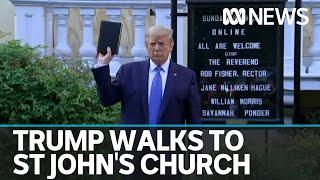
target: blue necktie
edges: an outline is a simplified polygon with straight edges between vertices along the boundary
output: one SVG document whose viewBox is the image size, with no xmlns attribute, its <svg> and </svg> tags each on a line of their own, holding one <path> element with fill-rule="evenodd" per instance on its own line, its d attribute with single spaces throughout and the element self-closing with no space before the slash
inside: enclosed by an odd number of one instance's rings
<svg viewBox="0 0 320 180">
<path fill-rule="evenodd" d="M 160 107 L 162 99 L 162 81 L 161 77 L 160 72 L 162 69 L 161 67 L 157 67 L 153 70 L 157 72 L 156 73 L 154 77 L 152 82 L 150 94 L 149 109 L 149 124 L 158 124 L 158 120 L 159 116 Z"/>
</svg>

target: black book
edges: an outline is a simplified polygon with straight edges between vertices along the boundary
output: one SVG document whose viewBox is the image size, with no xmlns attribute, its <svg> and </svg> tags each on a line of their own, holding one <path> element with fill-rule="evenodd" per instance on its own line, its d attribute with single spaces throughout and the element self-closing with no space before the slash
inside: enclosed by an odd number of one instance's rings
<svg viewBox="0 0 320 180">
<path fill-rule="evenodd" d="M 112 55 L 117 54 L 119 49 L 121 32 L 122 25 L 120 22 L 102 21 L 101 21 L 99 37 L 98 44 L 98 52 L 105 54 L 107 53 L 107 47 L 110 47 L 112 52 Z"/>
</svg>

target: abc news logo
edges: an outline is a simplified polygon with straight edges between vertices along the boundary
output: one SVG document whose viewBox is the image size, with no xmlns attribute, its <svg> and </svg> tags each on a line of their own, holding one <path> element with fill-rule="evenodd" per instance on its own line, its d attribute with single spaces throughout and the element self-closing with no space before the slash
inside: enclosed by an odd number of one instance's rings
<svg viewBox="0 0 320 180">
<path fill-rule="evenodd" d="M 247 10 L 244 8 L 224 8 L 223 11 L 223 24 L 226 25 L 245 25 L 248 20 L 248 25 L 253 25 L 253 22 L 255 22 L 259 25 L 273 25 L 275 24 L 274 20 L 276 15 L 277 24 L 278 23 L 279 25 L 283 25 L 285 21 L 287 21 L 289 25 L 293 25 L 295 23 L 299 25 L 304 25 L 308 24 L 309 20 L 309 18 L 305 13 L 309 10 L 306 8 L 293 8 L 291 12 L 293 13 L 290 13 L 288 8 L 284 8 L 281 14 L 281 9 L 277 8 L 258 8 L 258 12 L 257 13 L 255 8 L 250 8 Z M 295 15 L 299 16 L 301 19 L 301 21 L 295 21 Z"/>
</svg>

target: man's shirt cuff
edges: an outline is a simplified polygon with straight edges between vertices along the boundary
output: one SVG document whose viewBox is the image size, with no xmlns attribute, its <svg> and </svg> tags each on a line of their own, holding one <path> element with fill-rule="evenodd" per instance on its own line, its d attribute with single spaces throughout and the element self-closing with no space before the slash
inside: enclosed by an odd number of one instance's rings
<svg viewBox="0 0 320 180">
<path fill-rule="evenodd" d="M 97 63 L 92 67 L 95 69 L 105 66 L 109 65 L 107 64 Z"/>
</svg>

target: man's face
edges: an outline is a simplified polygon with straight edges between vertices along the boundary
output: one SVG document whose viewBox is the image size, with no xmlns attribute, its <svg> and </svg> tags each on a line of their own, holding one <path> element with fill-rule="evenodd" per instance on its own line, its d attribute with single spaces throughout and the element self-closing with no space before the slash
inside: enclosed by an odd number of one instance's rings
<svg viewBox="0 0 320 180">
<path fill-rule="evenodd" d="M 147 49 L 149 57 L 158 65 L 165 63 L 173 47 L 173 43 L 168 36 L 150 36 L 147 41 Z"/>
</svg>

